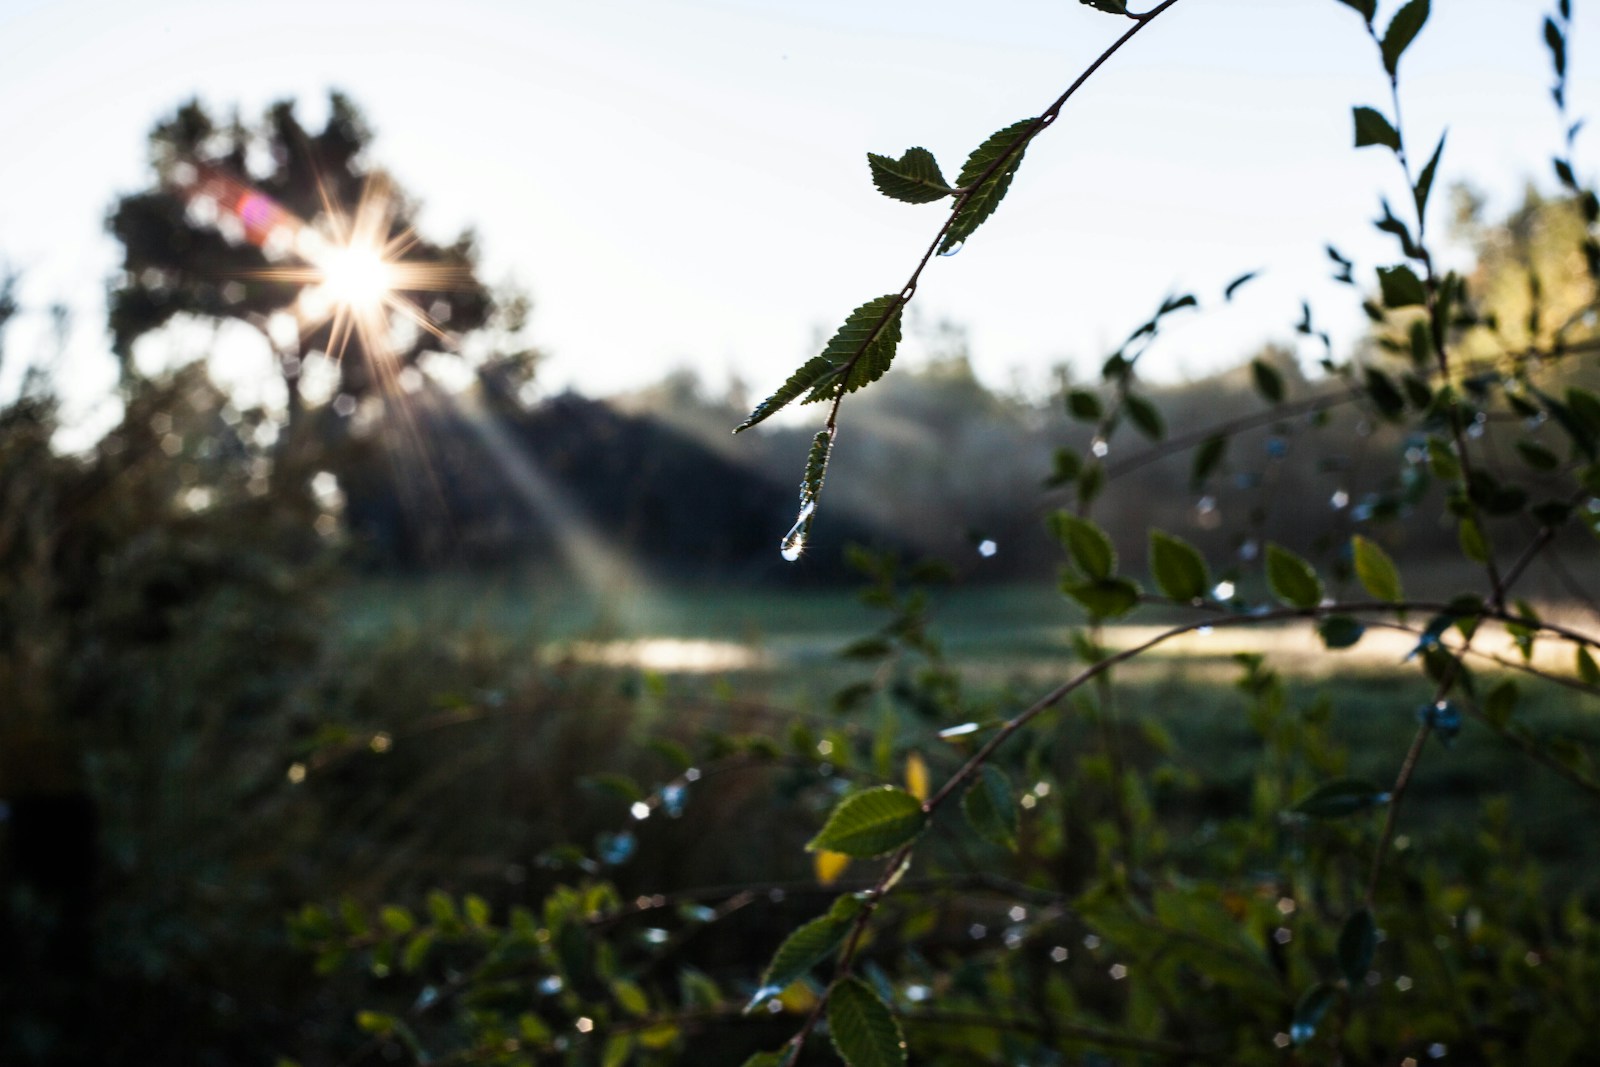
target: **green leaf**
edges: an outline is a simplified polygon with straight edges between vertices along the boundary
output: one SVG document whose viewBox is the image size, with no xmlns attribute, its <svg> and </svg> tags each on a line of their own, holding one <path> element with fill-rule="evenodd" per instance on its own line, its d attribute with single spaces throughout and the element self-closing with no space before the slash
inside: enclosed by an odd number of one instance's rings
<svg viewBox="0 0 1600 1067">
<path fill-rule="evenodd" d="M 1121 15 L 1127 14 L 1126 0 L 1079 0 L 1083 4 L 1104 12 Z"/>
<path fill-rule="evenodd" d="M 1403 591 L 1398 571 L 1390 557 L 1375 543 L 1359 534 L 1352 538 L 1352 552 L 1355 572 L 1363 588 L 1376 599 L 1393 603 L 1403 600 Z"/>
<path fill-rule="evenodd" d="M 1376 927 L 1370 910 L 1363 908 L 1351 914 L 1344 924 L 1339 934 L 1337 947 L 1339 967 L 1351 986 L 1358 987 L 1363 983 L 1371 967 L 1376 947 Z"/>
<path fill-rule="evenodd" d="M 1340 0 L 1345 4 L 1361 14 L 1367 23 L 1371 25 L 1376 13 L 1376 0 Z"/>
<path fill-rule="evenodd" d="M 1071 416 L 1082 421 L 1097 421 L 1102 417 L 1103 409 L 1099 397 L 1095 394 L 1086 390 L 1072 390 L 1067 397 L 1067 409 Z"/>
<path fill-rule="evenodd" d="M 612 983 L 612 990 L 617 1002 L 627 1013 L 636 1017 L 642 1017 L 650 1014 L 650 1004 L 647 996 L 638 984 L 626 979 L 619 979 Z"/>
<path fill-rule="evenodd" d="M 1365 626 L 1354 618 L 1346 615 L 1331 615 L 1320 621 L 1317 630 L 1329 650 L 1338 650 L 1350 647 L 1357 643 L 1364 634 Z"/>
<path fill-rule="evenodd" d="M 1422 305 L 1426 303 L 1426 292 L 1422 282 L 1410 268 L 1404 265 L 1389 268 L 1378 268 L 1379 282 L 1384 306 L 1391 309 L 1412 306 Z"/>
<path fill-rule="evenodd" d="M 890 294 L 865 303 L 851 313 L 820 354 L 803 365 L 776 391 L 760 403 L 734 432 L 740 432 L 763 421 L 807 392 L 806 402 L 829 399 L 864 386 L 882 375 L 893 359 L 901 334 L 900 322 L 903 304 L 900 294 Z"/>
<path fill-rule="evenodd" d="M 1067 582 L 1063 584 L 1062 591 L 1080 603 L 1096 619 L 1119 617 L 1134 609 L 1139 603 L 1140 589 L 1137 583 L 1125 578 L 1116 578 L 1086 582 Z"/>
<path fill-rule="evenodd" d="M 1445 142 L 1446 134 L 1442 134 L 1432 156 L 1419 175 L 1414 193 L 1419 219 L 1424 218 L 1435 176 Z"/>
<path fill-rule="evenodd" d="M 1560 459 L 1556 454 L 1536 442 L 1526 439 L 1519 439 L 1514 442 L 1514 446 L 1523 460 L 1535 470 L 1546 471 L 1554 470 L 1560 466 Z"/>
<path fill-rule="evenodd" d="M 1356 813 L 1376 805 L 1387 803 L 1389 795 L 1380 791 L 1368 781 L 1346 778 L 1329 781 L 1318 787 L 1294 805 L 1293 811 L 1316 818 L 1336 818 Z"/>
<path fill-rule="evenodd" d="M 1075 564 L 1089 578 L 1099 581 L 1110 578 L 1116 567 L 1116 555 L 1109 537 L 1093 522 L 1059 509 L 1050 516 L 1051 532 L 1069 551 Z"/>
<path fill-rule="evenodd" d="M 1270 403 L 1280 403 L 1284 396 L 1284 384 L 1281 372 L 1270 364 L 1260 359 L 1254 359 L 1251 363 L 1252 379 L 1257 392 Z"/>
<path fill-rule="evenodd" d="M 1199 489 L 1220 464 L 1226 452 L 1229 438 L 1221 434 L 1208 437 L 1197 447 L 1191 473 L 1191 487 Z"/>
<path fill-rule="evenodd" d="M 1019 813 L 1012 784 L 1002 770 L 986 763 L 963 794 L 962 807 L 968 822 L 980 836 L 1007 849 L 1016 850 L 1019 827 Z"/>
<path fill-rule="evenodd" d="M 1164 420 L 1156 406 L 1145 397 L 1129 393 L 1123 401 L 1130 421 L 1145 437 L 1152 441 L 1159 441 L 1164 438 L 1166 429 Z"/>
<path fill-rule="evenodd" d="M 1186 541 L 1159 530 L 1152 529 L 1150 535 L 1150 567 L 1157 585 L 1165 595 L 1175 600 L 1187 602 L 1203 598 L 1211 587 L 1208 567 L 1201 553 Z"/>
<path fill-rule="evenodd" d="M 1451 444 L 1439 437 L 1430 437 L 1427 443 L 1430 465 L 1435 476 L 1447 481 L 1455 481 L 1461 477 L 1461 469 Z"/>
<path fill-rule="evenodd" d="M 1505 729 L 1515 712 L 1519 698 L 1519 691 L 1514 679 L 1503 679 L 1491 689 L 1484 702 L 1484 716 L 1496 729 Z"/>
<path fill-rule="evenodd" d="M 1576 651 L 1576 671 L 1579 678 L 1584 684 L 1592 686 L 1600 686 L 1600 668 L 1587 648 L 1579 646 Z"/>
<path fill-rule="evenodd" d="M 992 135 L 972 152 L 963 166 L 957 180 L 958 186 L 967 190 L 959 200 L 955 216 L 946 232 L 940 249 L 941 253 L 948 253 L 972 234 L 995 210 L 1008 191 L 1012 179 L 1022 160 L 1026 145 L 1024 137 L 1037 120 L 1030 118 L 1013 124 Z M 992 166 L 994 171 L 984 178 Z"/>
<path fill-rule="evenodd" d="M 840 898 L 828 913 L 798 927 L 779 946 L 762 977 L 761 985 L 745 1010 L 750 1011 L 779 994 L 834 951 L 847 934 L 863 904 L 852 895 Z M 841 907 L 840 902 L 846 902 L 853 906 Z"/>
<path fill-rule="evenodd" d="M 791 1050 L 787 1048 L 778 1052 L 759 1052 L 752 1055 L 743 1063 L 741 1067 L 787 1067 Z"/>
<path fill-rule="evenodd" d="M 913 840 L 923 828 L 925 817 L 920 801 L 905 791 L 889 785 L 848 795 L 837 805 L 824 827 L 806 846 L 808 851 L 828 850 L 859 858 L 867 858 L 885 854 Z"/>
<path fill-rule="evenodd" d="M 622 1067 L 627 1062 L 633 1051 L 633 1035 L 628 1033 L 615 1034 L 606 1041 L 601 1059 L 601 1067 Z"/>
<path fill-rule="evenodd" d="M 1386 71 L 1393 77 L 1397 75 L 1400 58 L 1420 31 L 1429 16 L 1430 8 L 1429 0 L 1410 0 L 1392 19 L 1381 43 L 1381 50 Z"/>
<path fill-rule="evenodd" d="M 1489 545 L 1478 523 L 1469 517 L 1462 519 L 1458 525 L 1458 543 L 1464 555 L 1471 561 L 1482 564 L 1488 561 L 1490 554 Z"/>
<path fill-rule="evenodd" d="M 1388 419 L 1399 420 L 1405 413 L 1405 399 L 1399 388 L 1389 376 L 1375 367 L 1369 366 L 1363 370 L 1364 382 L 1368 396 L 1381 415 Z"/>
<path fill-rule="evenodd" d="M 1282 602 L 1291 607 L 1306 609 L 1317 607 L 1323 597 L 1323 586 L 1314 569 L 1306 560 L 1275 543 L 1268 543 L 1266 555 L 1266 573 L 1270 590 Z"/>
<path fill-rule="evenodd" d="M 391 933 L 398 935 L 403 935 L 408 933 L 416 927 L 414 918 L 409 910 L 401 906 L 391 904 L 383 907 L 380 913 L 380 922 Z"/>
<path fill-rule="evenodd" d="M 1378 145 L 1398 151 L 1401 146 L 1400 136 L 1389 121 L 1382 113 L 1371 107 L 1360 106 L 1353 109 L 1356 148 Z"/>
<path fill-rule="evenodd" d="M 867 156 L 874 186 L 885 195 L 903 202 L 917 204 L 932 202 L 946 197 L 954 191 L 945 180 L 932 153 L 921 147 L 908 148 L 898 161 L 888 156 L 871 153 Z"/>
<path fill-rule="evenodd" d="M 1235 278 L 1226 285 L 1223 292 L 1225 301 L 1231 301 L 1236 292 L 1245 285 L 1257 277 L 1259 272 L 1255 271 L 1250 271 Z"/>
<path fill-rule="evenodd" d="M 835 986 L 829 998 L 828 1021 L 832 1043 L 848 1067 L 902 1067 L 906 1062 L 906 1046 L 899 1024 L 885 1004 L 869 986 L 858 978 L 850 977 Z"/>
</svg>

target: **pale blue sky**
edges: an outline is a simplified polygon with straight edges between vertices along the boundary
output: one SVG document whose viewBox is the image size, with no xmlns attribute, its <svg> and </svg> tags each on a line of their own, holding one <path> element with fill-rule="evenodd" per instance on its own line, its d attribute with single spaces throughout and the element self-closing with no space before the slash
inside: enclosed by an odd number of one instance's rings
<svg viewBox="0 0 1600 1067">
<path fill-rule="evenodd" d="M 515 277 L 537 300 L 533 340 L 550 353 L 544 384 L 606 393 L 693 363 L 715 385 L 735 371 L 758 391 L 774 386 L 856 304 L 899 287 L 939 222 L 939 207 L 894 204 L 872 190 L 863 155 L 926 145 L 952 175 L 967 151 L 994 130 L 1038 112 L 1124 25 L 1069 0 L 1000 0 L 982 7 L 941 1 L 486 0 L 351 2 L 0 0 L 0 258 L 25 271 L 29 315 L 12 337 L 16 357 L 47 353 L 45 306 L 63 300 L 79 317 L 60 376 L 75 408 L 88 407 L 112 380 L 101 323 L 103 282 L 116 262 L 101 221 L 114 196 L 145 184 L 144 137 L 152 122 L 191 95 L 253 117 L 271 100 L 294 95 L 312 122 L 330 85 L 350 93 L 377 129 L 374 157 L 426 203 L 422 229 L 440 238 L 467 224 L 480 230 L 489 278 Z M 1041 383 L 1050 364 L 1073 358 L 1084 373 L 1173 286 L 1209 295 L 1249 268 L 1268 272 L 1232 306 L 1189 321 L 1150 356 L 1151 372 L 1199 372 L 1289 332 L 1305 295 L 1342 344 L 1357 338 L 1363 317 L 1347 291 L 1326 282 L 1329 239 L 1358 260 L 1364 279 L 1393 253 L 1370 229 L 1380 191 L 1400 202 L 1393 164 L 1381 151 L 1351 149 L 1351 104 L 1387 105 L 1386 83 L 1356 15 L 1335 0 L 1184 0 L 1117 57 L 1033 146 L 1005 204 L 958 256 L 933 264 L 916 301 L 923 315 L 967 324 L 980 371 L 992 384 Z M 1549 185 L 1548 155 L 1559 139 L 1539 23 L 1548 5 L 1532 0 L 1435 0 L 1433 20 L 1404 62 L 1406 124 L 1416 153 L 1451 125 L 1440 185 L 1468 176 L 1505 209 L 1529 177 Z M 1600 105 L 1600 76 L 1581 2 L 1572 46 L 1575 113 Z M 1583 174 L 1600 155 L 1579 151 Z"/>
</svg>

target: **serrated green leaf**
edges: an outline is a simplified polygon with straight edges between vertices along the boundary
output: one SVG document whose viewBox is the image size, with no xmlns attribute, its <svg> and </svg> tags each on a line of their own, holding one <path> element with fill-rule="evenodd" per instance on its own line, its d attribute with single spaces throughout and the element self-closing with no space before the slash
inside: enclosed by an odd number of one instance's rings
<svg viewBox="0 0 1600 1067">
<path fill-rule="evenodd" d="M 1130 422 L 1147 438 L 1152 441 L 1159 441 L 1164 438 L 1166 431 L 1165 422 L 1156 406 L 1145 397 L 1131 393 L 1125 397 L 1124 403 Z"/>
<path fill-rule="evenodd" d="M 888 853 L 914 839 L 923 828 L 925 817 L 920 801 L 905 791 L 889 785 L 849 795 L 839 802 L 821 831 L 806 846 L 808 851 L 828 850 L 859 858 L 868 858 Z"/>
<path fill-rule="evenodd" d="M 1316 607 L 1322 599 L 1323 586 L 1314 569 L 1306 560 L 1275 543 L 1269 543 L 1266 552 L 1266 575 L 1271 592 L 1282 602 L 1291 607 L 1307 609 Z"/>
<path fill-rule="evenodd" d="M 1386 71 L 1393 77 L 1397 75 L 1398 67 L 1401 57 L 1420 31 L 1429 16 L 1430 7 L 1429 0 L 1412 0 L 1399 10 L 1391 21 L 1381 43 L 1381 50 Z"/>
<path fill-rule="evenodd" d="M 1003 771 L 985 763 L 968 787 L 962 798 L 962 808 L 969 824 L 982 838 L 1015 851 L 1019 826 L 1019 813 L 1012 784 Z"/>
<path fill-rule="evenodd" d="M 1351 914 L 1342 927 L 1338 939 L 1337 950 L 1340 969 L 1352 987 L 1360 987 L 1371 969 L 1376 947 L 1376 927 L 1370 910 L 1363 908 Z"/>
<path fill-rule="evenodd" d="M 1092 521 L 1059 509 L 1050 516 L 1051 532 L 1069 552 L 1074 563 L 1089 578 L 1097 581 L 1111 578 L 1116 566 L 1116 555 L 1109 537 Z"/>
<path fill-rule="evenodd" d="M 837 984 L 829 997 L 828 1020 L 831 1039 L 837 1051 L 848 1067 L 902 1067 L 906 1062 L 906 1045 L 897 1020 L 871 987 L 859 979 L 851 977 Z"/>
<path fill-rule="evenodd" d="M 1175 600 L 1186 602 L 1204 597 L 1211 587 L 1208 567 L 1200 552 L 1181 538 L 1153 529 L 1150 534 L 1150 568 L 1157 585 L 1165 595 Z"/>
<path fill-rule="evenodd" d="M 872 300 L 855 309 L 828 342 L 822 353 L 805 363 L 776 391 L 760 403 L 734 432 L 741 432 L 765 420 L 806 393 L 806 403 L 827 399 L 858 389 L 882 376 L 892 361 L 901 336 L 902 299 L 900 294 L 890 294 Z"/>
<path fill-rule="evenodd" d="M 1408 266 L 1400 265 L 1389 268 L 1377 268 L 1383 305 L 1392 309 L 1426 304 L 1426 291 L 1420 279 Z"/>
<path fill-rule="evenodd" d="M 1257 392 L 1270 403 L 1280 403 L 1284 396 L 1284 384 L 1281 372 L 1270 364 L 1260 359 L 1253 359 L 1250 366 L 1254 386 Z"/>
<path fill-rule="evenodd" d="M 1359 105 L 1353 109 L 1355 137 L 1355 147 L 1360 148 L 1375 145 L 1383 146 L 1398 151 L 1401 146 L 1400 136 L 1386 117 L 1374 108 Z"/>
<path fill-rule="evenodd" d="M 798 927 L 781 943 L 764 973 L 761 984 L 746 1010 L 751 1010 L 780 993 L 833 952 L 846 936 L 861 907 L 861 902 L 851 895 L 839 899 L 853 903 L 854 909 L 840 911 L 837 900 L 828 913 Z"/>
<path fill-rule="evenodd" d="M 1139 605 L 1140 587 L 1127 577 L 1088 582 L 1070 581 L 1062 585 L 1062 591 L 1082 605 L 1093 618 L 1100 619 L 1115 618 L 1126 614 Z"/>
<path fill-rule="evenodd" d="M 1318 787 L 1294 805 L 1293 811 L 1317 818 L 1335 818 L 1350 815 L 1388 801 L 1388 794 L 1381 792 L 1369 782 L 1347 778 L 1330 780 Z"/>
<path fill-rule="evenodd" d="M 1331 615 L 1318 622 L 1317 630 L 1326 647 L 1331 650 L 1341 650 L 1355 645 L 1365 633 L 1365 626 L 1356 619 L 1345 615 Z"/>
<path fill-rule="evenodd" d="M 898 160 L 871 152 L 867 156 L 874 186 L 885 195 L 903 202 L 917 204 L 932 202 L 946 197 L 954 191 L 945 180 L 932 153 L 921 147 L 909 148 Z"/>
<path fill-rule="evenodd" d="M 1034 126 L 1036 119 L 1030 118 L 1013 124 L 993 134 L 972 152 L 963 166 L 957 180 L 958 186 L 967 190 L 961 197 L 956 213 L 945 234 L 939 251 L 947 253 L 966 240 L 995 210 L 1008 191 L 1012 179 L 1022 160 L 1026 146 L 1023 139 L 1028 130 Z M 984 178 L 992 166 L 994 171 Z"/>
<path fill-rule="evenodd" d="M 1391 558 L 1375 543 L 1359 534 L 1352 538 L 1352 553 L 1355 572 L 1363 588 L 1374 598 L 1392 603 L 1403 600 L 1403 590 L 1398 571 Z"/>
</svg>

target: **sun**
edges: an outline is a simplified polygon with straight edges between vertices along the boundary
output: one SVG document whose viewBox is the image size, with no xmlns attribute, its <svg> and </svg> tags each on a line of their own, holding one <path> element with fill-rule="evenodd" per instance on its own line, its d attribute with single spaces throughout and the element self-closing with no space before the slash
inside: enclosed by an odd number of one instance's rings
<svg viewBox="0 0 1600 1067">
<path fill-rule="evenodd" d="M 313 266 L 321 273 L 320 285 L 329 303 L 345 306 L 357 315 L 379 310 L 389 298 L 396 279 L 394 265 L 385 258 L 383 249 L 371 243 L 352 243 L 329 247 Z"/>
</svg>

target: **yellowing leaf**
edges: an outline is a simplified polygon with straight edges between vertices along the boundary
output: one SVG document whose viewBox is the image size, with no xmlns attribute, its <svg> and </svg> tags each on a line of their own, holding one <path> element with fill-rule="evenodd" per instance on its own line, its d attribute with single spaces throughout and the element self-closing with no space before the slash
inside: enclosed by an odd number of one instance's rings
<svg viewBox="0 0 1600 1067">
<path fill-rule="evenodd" d="M 814 862 L 815 873 L 819 884 L 824 887 L 832 885 L 842 874 L 849 865 L 850 857 L 843 853 L 824 850 L 820 850 L 815 853 Z"/>
<path fill-rule="evenodd" d="M 919 801 L 926 801 L 929 794 L 929 772 L 926 763 L 919 753 L 913 752 L 906 758 L 905 779 L 907 791 Z"/>
</svg>

